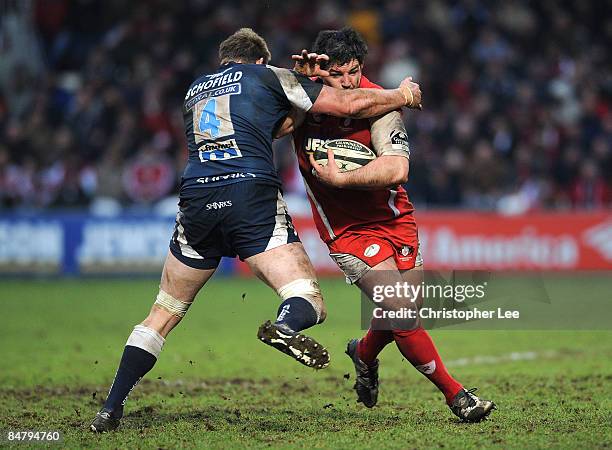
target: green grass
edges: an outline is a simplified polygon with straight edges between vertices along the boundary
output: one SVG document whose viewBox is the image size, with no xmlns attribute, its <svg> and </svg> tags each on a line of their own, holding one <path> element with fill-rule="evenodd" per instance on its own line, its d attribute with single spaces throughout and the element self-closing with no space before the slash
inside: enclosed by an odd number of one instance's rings
<svg viewBox="0 0 612 450">
<path fill-rule="evenodd" d="M 315 373 L 254 339 L 259 323 L 274 316 L 279 301 L 267 287 L 257 281 L 217 278 L 199 296 L 183 323 L 170 335 L 158 364 L 129 397 L 120 432 L 98 436 L 89 433 L 86 428 L 105 396 L 127 336 L 148 310 L 157 290 L 156 280 L 34 281 L 1 281 L 0 303 L 3 314 L 0 344 L 0 431 L 34 429 L 63 431 L 65 448 L 174 448 L 178 447 L 225 448 L 281 447 L 286 448 L 605 448 L 611 446 L 612 364 L 612 333 L 607 331 L 432 331 L 432 335 L 451 372 L 468 387 L 478 386 L 483 396 L 495 400 L 499 408 L 487 422 L 469 425 L 457 423 L 433 386 L 404 361 L 393 345 L 381 354 L 381 392 L 378 407 L 369 410 L 354 402 L 352 365 L 343 353 L 347 338 L 359 335 L 359 297 L 357 291 L 338 280 L 323 280 L 322 285 L 330 313 L 327 322 L 310 333 L 328 346 L 333 359 L 330 368 Z M 557 279 L 569 287 L 592 288 L 594 280 L 575 277 Z"/>
</svg>

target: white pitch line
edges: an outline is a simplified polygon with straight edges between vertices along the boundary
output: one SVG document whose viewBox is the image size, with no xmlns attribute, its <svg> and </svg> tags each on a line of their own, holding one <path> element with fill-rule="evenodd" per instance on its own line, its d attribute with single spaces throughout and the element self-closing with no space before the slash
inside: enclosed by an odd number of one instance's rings
<svg viewBox="0 0 612 450">
<path fill-rule="evenodd" d="M 513 352 L 508 354 L 496 356 L 480 355 L 472 357 L 468 357 L 445 361 L 445 366 L 454 367 L 472 365 L 494 364 L 504 362 L 525 361 L 546 358 L 552 358 L 558 355 L 556 351 L 548 350 L 549 351 L 538 352 L 534 351 L 520 352 Z"/>
</svg>

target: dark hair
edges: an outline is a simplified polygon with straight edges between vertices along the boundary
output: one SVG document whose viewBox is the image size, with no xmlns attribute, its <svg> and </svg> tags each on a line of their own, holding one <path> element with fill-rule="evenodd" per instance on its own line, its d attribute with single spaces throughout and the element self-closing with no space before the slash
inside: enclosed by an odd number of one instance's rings
<svg viewBox="0 0 612 450">
<path fill-rule="evenodd" d="M 315 41 L 313 51 L 320 54 L 324 53 L 328 55 L 330 59 L 326 67 L 334 64 L 343 65 L 355 59 L 362 65 L 368 51 L 366 42 L 363 38 L 357 31 L 350 27 L 345 27 L 339 30 L 324 30 L 319 33 Z"/>
<path fill-rule="evenodd" d="M 222 42 L 219 48 L 219 58 L 222 65 L 232 61 L 239 61 L 243 63 L 254 63 L 262 57 L 266 64 L 270 61 L 271 55 L 265 40 L 250 28 L 241 28 Z"/>
</svg>

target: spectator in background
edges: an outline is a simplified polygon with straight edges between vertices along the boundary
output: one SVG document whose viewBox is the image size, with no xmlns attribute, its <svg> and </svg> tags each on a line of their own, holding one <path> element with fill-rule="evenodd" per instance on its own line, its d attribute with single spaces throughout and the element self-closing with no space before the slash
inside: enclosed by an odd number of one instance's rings
<svg viewBox="0 0 612 450">
<path fill-rule="evenodd" d="M 137 203 L 150 203 L 160 200 L 166 196 L 171 192 L 175 182 L 175 177 L 174 168 L 169 158 L 164 155 L 162 151 L 145 145 L 133 160 L 129 162 L 124 169 L 122 178 L 124 189 L 129 199 Z"/>
<path fill-rule="evenodd" d="M 583 208 L 590 209 L 598 209 L 603 207 L 610 202 L 609 198 L 610 194 L 609 189 L 604 180 L 599 173 L 598 167 L 593 160 L 587 159 L 581 163 L 579 175 L 572 185 L 570 193 L 571 200 L 574 207 L 578 205 Z"/>
<path fill-rule="evenodd" d="M 0 18 L 0 203 L 3 208 L 77 207 L 106 204 L 116 211 L 140 202 L 153 203 L 176 190 L 175 180 L 186 156 L 180 106 L 190 79 L 216 65 L 215 49 L 223 36 L 240 26 L 252 26 L 268 39 L 277 65 L 291 65 L 289 54 L 308 45 L 317 30 L 352 24 L 372 43 L 367 76 L 393 86 L 396 72 L 412 72 L 428 96 L 420 115 L 405 115 L 412 148 L 412 168 L 407 188 L 418 208 L 474 208 L 518 213 L 543 208 L 610 208 L 612 177 L 612 120 L 609 43 L 612 37 L 605 2 L 560 3 L 519 0 L 499 5 L 479 0 L 435 0 L 426 2 L 417 17 L 402 0 L 352 0 L 348 6 L 339 0 L 278 1 L 229 0 L 220 5 L 204 1 L 123 2 L 118 0 L 34 0 L 30 2 L 12 2 Z M 296 166 L 286 141 L 277 143 L 277 160 L 283 179 L 291 180 Z M 289 182 L 285 193 L 303 194 L 301 185 Z"/>
</svg>

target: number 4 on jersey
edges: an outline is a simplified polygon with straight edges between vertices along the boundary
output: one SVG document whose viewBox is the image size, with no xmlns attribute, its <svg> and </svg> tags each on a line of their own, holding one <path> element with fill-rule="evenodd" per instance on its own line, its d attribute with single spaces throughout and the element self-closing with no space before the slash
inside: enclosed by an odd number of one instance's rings
<svg viewBox="0 0 612 450">
<path fill-rule="evenodd" d="M 220 121 L 216 114 L 216 98 L 211 98 L 206 104 L 200 116 L 198 127 L 201 133 L 208 133 L 213 139 L 219 136 Z"/>
<path fill-rule="evenodd" d="M 229 96 L 223 96 L 215 98 L 211 98 L 200 106 L 201 109 L 194 111 L 194 116 L 195 140 L 199 147 L 200 162 L 215 161 L 219 161 L 243 157 L 235 139 L 223 140 L 219 140 L 224 136 L 230 135 L 234 132 L 229 111 Z M 230 121 L 225 118 L 230 116 Z"/>
</svg>

